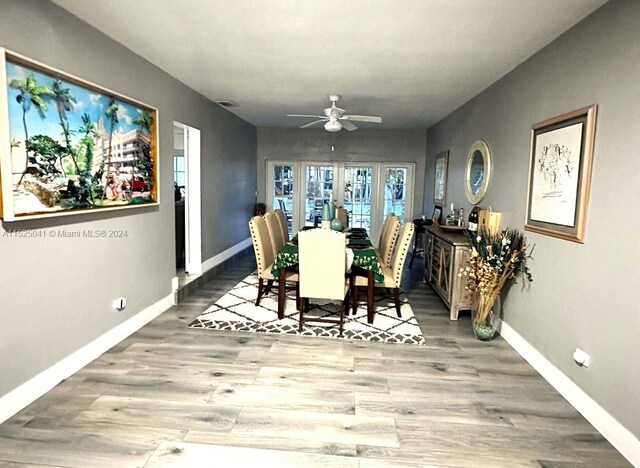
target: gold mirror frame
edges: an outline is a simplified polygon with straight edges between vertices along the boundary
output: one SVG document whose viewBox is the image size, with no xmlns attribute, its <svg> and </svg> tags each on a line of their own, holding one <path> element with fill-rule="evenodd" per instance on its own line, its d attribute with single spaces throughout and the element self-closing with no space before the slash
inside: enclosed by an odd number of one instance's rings
<svg viewBox="0 0 640 468">
<path fill-rule="evenodd" d="M 486 193 L 490 179 L 492 166 L 490 152 L 487 143 L 483 140 L 476 140 L 471 147 L 468 153 L 465 174 L 465 193 L 468 200 L 472 205 L 477 205 L 484 197 Z M 483 158 L 484 175 L 482 183 L 476 194 L 472 190 L 471 172 L 474 155 L 477 150 L 482 154 Z"/>
</svg>

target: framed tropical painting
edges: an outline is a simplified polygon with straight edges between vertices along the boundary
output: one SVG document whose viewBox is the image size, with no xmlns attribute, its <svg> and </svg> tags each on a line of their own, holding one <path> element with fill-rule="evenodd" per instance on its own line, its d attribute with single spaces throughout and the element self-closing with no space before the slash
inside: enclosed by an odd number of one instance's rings
<svg viewBox="0 0 640 468">
<path fill-rule="evenodd" d="M 527 209 L 525 229 L 531 231 L 580 243 L 584 242 L 586 219 L 589 197 L 595 132 L 596 106 L 592 105 L 534 124 L 532 130 Z"/>
<path fill-rule="evenodd" d="M 5 221 L 94 212 L 99 210 L 158 205 L 158 200 L 157 110 L 147 105 L 6 50 L 0 49 L 0 168 L 1 194 L 0 213 Z"/>
</svg>

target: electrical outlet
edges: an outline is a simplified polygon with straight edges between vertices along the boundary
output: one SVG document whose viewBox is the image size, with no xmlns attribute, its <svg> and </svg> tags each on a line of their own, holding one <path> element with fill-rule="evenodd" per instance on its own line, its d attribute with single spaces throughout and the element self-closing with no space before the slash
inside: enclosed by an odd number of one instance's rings
<svg viewBox="0 0 640 468">
<path fill-rule="evenodd" d="M 590 361 L 590 356 L 584 351 L 579 348 L 576 348 L 573 354 L 573 358 L 576 363 L 581 367 L 589 367 Z"/>
<path fill-rule="evenodd" d="M 114 310 L 121 311 L 125 309 L 126 305 L 126 298 L 122 297 L 115 299 L 112 304 Z"/>
</svg>

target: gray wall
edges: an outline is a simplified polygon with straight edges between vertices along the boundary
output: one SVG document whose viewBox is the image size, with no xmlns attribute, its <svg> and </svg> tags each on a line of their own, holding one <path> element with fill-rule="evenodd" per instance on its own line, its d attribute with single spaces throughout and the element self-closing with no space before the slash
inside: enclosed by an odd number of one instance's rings
<svg viewBox="0 0 640 468">
<path fill-rule="evenodd" d="M 581 245 L 533 233 L 526 233 L 530 242 L 536 244 L 532 266 L 534 281 L 529 292 L 522 292 L 518 286 L 512 288 L 505 303 L 505 320 L 557 367 L 631 431 L 640 437 L 640 324 L 637 295 L 640 259 L 640 150 L 640 2 L 633 0 L 613 0 L 428 131 L 428 153 L 424 207 L 429 213 L 433 208 L 433 174 L 434 156 L 438 151 L 451 150 L 447 199 L 469 210 L 463 187 L 463 170 L 468 149 L 476 138 L 486 139 L 494 160 L 494 171 L 487 195 L 482 204 L 503 213 L 505 225 L 524 228 L 531 125 L 537 122 L 591 104 L 598 104 L 598 112 L 592 182 L 585 244 Z M 577 345 L 591 354 L 592 362 L 588 369 L 580 368 L 572 362 L 572 352 Z"/>
<path fill-rule="evenodd" d="M 202 132 L 203 216 L 203 260 L 249 237 L 246 223 L 252 213 L 255 187 L 255 128 L 222 109 L 125 48 L 53 4 L 36 0 L 1 0 L 0 5 L 0 45 L 39 61 L 157 107 L 159 111 L 161 202 L 159 207 L 2 224 L 0 228 L 0 377 L 0 396 L 8 392 L 143 309 L 171 293 L 171 278 L 175 275 L 172 153 L 174 120 L 199 128 Z M 126 230 L 129 236 L 123 239 L 3 238 L 6 230 L 16 228 L 57 230 L 113 229 Z M 111 300 L 124 295 L 129 301 L 125 312 L 111 310 Z M 226 222 L 213 225 L 213 218 L 223 216 Z M 230 191 L 229 180 L 234 181 L 235 189 Z"/>
<path fill-rule="evenodd" d="M 404 162 L 416 164 L 415 183 L 415 191 L 413 205 L 413 217 L 421 215 L 423 199 L 423 178 L 426 153 L 426 131 L 419 129 L 413 130 L 359 129 L 353 132 L 341 131 L 333 134 L 321 129 L 258 128 L 257 166 L 258 200 L 264 203 L 266 196 L 265 192 L 266 178 L 266 160 L 346 161 L 377 162 Z M 330 151 L 334 144 L 334 152 Z"/>
</svg>

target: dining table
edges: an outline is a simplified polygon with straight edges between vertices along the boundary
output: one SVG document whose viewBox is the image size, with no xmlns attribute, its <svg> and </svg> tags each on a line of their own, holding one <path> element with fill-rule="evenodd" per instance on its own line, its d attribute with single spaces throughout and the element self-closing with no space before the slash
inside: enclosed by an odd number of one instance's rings
<svg viewBox="0 0 640 468">
<path fill-rule="evenodd" d="M 380 283 L 384 282 L 384 275 L 381 263 L 368 235 L 364 229 L 353 228 L 345 230 L 347 243 L 347 250 L 351 250 L 353 257 L 351 268 L 359 269 L 363 274 L 367 273 L 367 317 L 368 323 L 373 323 L 374 314 L 373 297 L 375 282 Z M 297 234 L 279 250 L 276 256 L 271 273 L 277 279 L 282 275 L 284 276 L 286 270 L 295 268 L 299 262 Z M 284 281 L 278 281 L 278 319 L 284 318 L 286 285 Z"/>
</svg>

